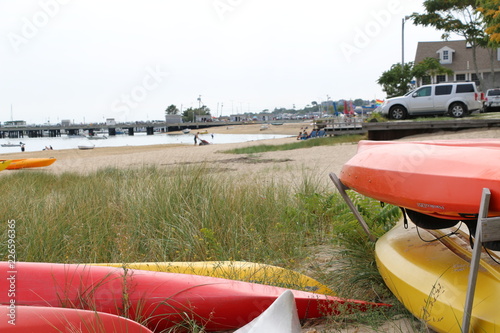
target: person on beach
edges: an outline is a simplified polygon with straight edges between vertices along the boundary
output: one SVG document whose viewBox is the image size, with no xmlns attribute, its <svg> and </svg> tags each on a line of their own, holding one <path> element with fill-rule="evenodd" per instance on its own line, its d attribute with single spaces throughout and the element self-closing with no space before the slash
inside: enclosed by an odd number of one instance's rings
<svg viewBox="0 0 500 333">
<path fill-rule="evenodd" d="M 197 145 L 197 142 L 199 138 L 199 136 L 198 138 L 199 132 L 197 132 L 194 137 L 194 145 Z"/>
<path fill-rule="evenodd" d="M 21 152 L 24 152 L 25 150 L 25 145 L 23 142 L 21 145 Z"/>
</svg>

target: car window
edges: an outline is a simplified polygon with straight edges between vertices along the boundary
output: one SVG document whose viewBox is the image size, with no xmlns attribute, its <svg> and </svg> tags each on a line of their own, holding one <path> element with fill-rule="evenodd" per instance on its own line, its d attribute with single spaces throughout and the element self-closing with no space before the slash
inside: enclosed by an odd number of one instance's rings
<svg viewBox="0 0 500 333">
<path fill-rule="evenodd" d="M 457 85 L 457 89 L 456 92 L 459 93 L 468 93 L 475 92 L 473 84 L 472 83 L 470 84 L 461 84 Z"/>
<path fill-rule="evenodd" d="M 421 97 L 430 96 L 431 94 L 431 87 L 423 87 L 419 89 L 415 92 L 416 97 Z"/>
<path fill-rule="evenodd" d="M 500 94 L 500 89 L 498 90 L 494 89 L 496 90 L 489 90 L 487 94 L 489 96 L 499 96 Z"/>
<path fill-rule="evenodd" d="M 451 94 L 452 89 L 452 85 L 440 85 L 435 87 L 435 95 L 447 95 Z"/>
</svg>

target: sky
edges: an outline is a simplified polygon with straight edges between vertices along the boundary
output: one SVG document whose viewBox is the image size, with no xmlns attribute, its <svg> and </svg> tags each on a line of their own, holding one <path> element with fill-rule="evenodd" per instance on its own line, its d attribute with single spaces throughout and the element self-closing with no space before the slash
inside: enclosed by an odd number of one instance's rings
<svg viewBox="0 0 500 333">
<path fill-rule="evenodd" d="M 376 81 L 391 65 L 402 61 L 402 18 L 414 12 L 423 12 L 422 1 L 385 0 L 334 1 L 330 0 L 21 0 L 0 0 L 0 122 L 11 120 L 24 120 L 31 124 L 59 123 L 67 118 L 75 123 L 99 123 L 110 117 L 119 121 L 164 120 L 165 109 L 173 103 L 180 110 L 205 104 L 214 116 L 287 108 L 301 109 L 315 101 L 319 103 L 331 99 L 384 99 L 385 95 Z M 413 61 L 418 41 L 439 41 L 442 33 L 433 29 L 413 25 L 411 20 L 405 22 L 405 62 Z"/>
</svg>

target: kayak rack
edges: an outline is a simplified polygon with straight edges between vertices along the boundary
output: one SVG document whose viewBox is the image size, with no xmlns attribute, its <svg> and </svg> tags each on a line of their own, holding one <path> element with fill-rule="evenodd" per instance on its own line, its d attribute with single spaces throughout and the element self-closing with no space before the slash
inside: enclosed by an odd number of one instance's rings
<svg viewBox="0 0 500 333">
<path fill-rule="evenodd" d="M 478 219 L 476 233 L 474 237 L 474 246 L 472 254 L 470 267 L 466 297 L 462 322 L 462 333 L 468 333 L 470 324 L 473 303 L 479 265 L 481 257 L 482 245 L 483 242 L 496 241 L 500 241 L 500 217 L 492 217 L 488 218 L 489 205 L 491 196 L 491 191 L 487 188 L 483 188 L 481 199 Z"/>
<path fill-rule="evenodd" d="M 346 190 L 349 190 L 350 188 L 344 185 L 336 175 L 335 173 L 330 173 L 329 176 L 334 184 L 337 188 L 342 197 L 354 215 L 368 236 L 371 242 L 375 242 L 377 238 L 373 235 L 371 233 L 368 226 L 350 198 L 347 194 Z"/>
</svg>

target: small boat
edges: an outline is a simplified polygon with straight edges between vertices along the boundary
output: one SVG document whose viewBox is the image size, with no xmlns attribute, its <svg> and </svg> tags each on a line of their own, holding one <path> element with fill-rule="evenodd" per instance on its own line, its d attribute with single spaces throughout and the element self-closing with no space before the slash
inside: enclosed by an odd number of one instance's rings
<svg viewBox="0 0 500 333">
<path fill-rule="evenodd" d="M 0 144 L 1 147 L 19 147 L 24 144 L 22 142 L 16 143 L 7 142 L 7 143 Z"/>
<path fill-rule="evenodd" d="M 261 125 L 260 131 L 267 130 L 269 128 L 268 125 Z"/>
<path fill-rule="evenodd" d="M 405 229 L 403 223 L 400 223 L 376 241 L 375 251 L 377 266 L 387 286 L 409 311 L 436 332 L 464 332 L 461 328 L 467 289 L 472 251 L 469 244 L 469 236 L 465 229 L 421 230 L 417 233 L 417 227 L 412 225 Z M 488 256 L 484 250 L 480 261 L 472 311 L 469 332 L 500 332 L 499 314 L 500 304 L 500 256 L 491 250 Z"/>
<path fill-rule="evenodd" d="M 275 302 L 258 317 L 243 327 L 235 331 L 234 333 L 300 333 L 301 331 L 301 327 L 293 294 L 290 290 L 287 290 L 277 298 Z"/>
<path fill-rule="evenodd" d="M 274 123 L 270 123 L 275 126 L 279 126 L 285 124 L 282 122 L 272 122 Z"/>
<path fill-rule="evenodd" d="M 44 167 L 48 166 L 54 163 L 57 160 L 54 158 L 26 158 L 24 159 L 1 160 L 0 161 L 9 161 L 11 162 L 7 165 L 6 169 L 10 170 L 17 169 L 29 168 Z"/>
<path fill-rule="evenodd" d="M 0 315 L 2 319 L 0 322 L 0 332 L 5 333 L 31 333 L 35 332 L 52 333 L 70 332 L 87 333 L 119 333 L 123 332 L 134 333 L 152 333 L 152 331 L 134 321 L 118 316 L 100 312 L 76 309 L 53 307 L 24 306 L 18 305 L 13 306 L 5 305 L 0 305 Z"/>
<path fill-rule="evenodd" d="M 199 132 L 197 133 L 199 134 L 208 134 L 208 130 L 204 130 Z"/>
<path fill-rule="evenodd" d="M 15 301 L 17 305 L 63 307 L 71 307 L 127 316 L 133 320 L 138 320 L 151 330 L 163 331 L 183 322 L 188 318 L 207 331 L 220 331 L 241 328 L 265 311 L 286 289 L 282 288 L 251 283 L 204 276 L 149 271 L 99 266 L 64 264 L 15 262 L 15 273 L 9 262 L 0 262 L 0 290 L 8 290 L 11 282 L 10 278 L 14 275 L 16 285 L 23 288 L 16 288 Z M 313 318 L 357 312 L 378 307 L 389 307 L 385 304 L 345 299 L 337 297 L 292 290 L 297 308 L 299 319 Z M 9 304 L 11 298 L 5 293 L 0 293 L 0 304 Z"/>
<path fill-rule="evenodd" d="M 91 136 L 87 136 L 86 138 L 90 140 L 101 140 L 108 139 L 108 137 L 107 136 L 103 136 L 93 135 Z"/>
<path fill-rule="evenodd" d="M 191 129 L 187 128 L 186 128 L 181 131 L 185 134 L 189 134 L 191 131 Z"/>
<path fill-rule="evenodd" d="M 312 278 L 294 271 L 271 265 L 257 263 L 237 261 L 203 261 L 201 262 L 155 262 L 123 263 L 109 263 L 89 264 L 94 265 L 114 267 L 125 267 L 129 269 L 133 269 L 198 275 L 215 277 L 269 285 L 292 289 L 307 291 L 321 294 L 334 295 L 335 293 L 329 288 L 323 284 Z"/>
</svg>

